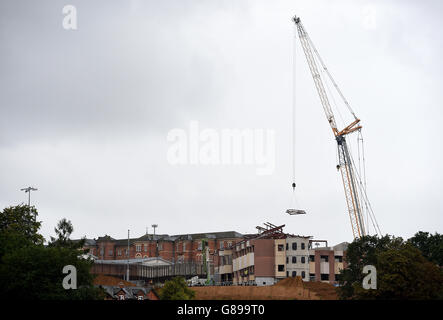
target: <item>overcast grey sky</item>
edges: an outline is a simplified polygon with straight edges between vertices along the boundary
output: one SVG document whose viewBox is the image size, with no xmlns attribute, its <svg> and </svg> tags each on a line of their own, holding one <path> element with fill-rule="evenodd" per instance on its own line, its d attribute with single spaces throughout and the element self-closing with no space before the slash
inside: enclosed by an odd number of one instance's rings
<svg viewBox="0 0 443 320">
<path fill-rule="evenodd" d="M 326 120 L 304 57 L 297 52 L 296 192 L 298 203 L 309 213 L 304 216 L 287 216 L 284 211 L 293 204 L 292 190 L 291 139 L 293 14 L 300 16 L 312 39 L 364 126 L 368 194 L 382 232 L 409 238 L 417 231 L 442 232 L 442 110 L 442 5 L 440 1 L 202 1 L 192 0 L 162 1 L 14 1 L 0 2 L 0 207 L 26 202 L 26 195 L 19 189 L 30 185 L 40 189 L 32 195 L 32 203 L 38 208 L 44 237 L 49 238 L 58 220 L 65 217 L 73 222 L 75 230 L 73 237 L 110 235 L 124 239 L 129 228 L 134 236 L 141 236 L 152 223 L 159 224 L 157 232 L 174 234 L 234 230 L 243 233 L 255 232 L 255 226 L 267 221 L 286 225 L 285 231 L 329 240 L 332 244 L 353 240 L 341 180 L 336 168 L 336 143 Z M 253 166 L 207 166 L 199 165 L 171 166 L 166 159 L 169 144 L 165 138 L 172 128 L 189 128 L 190 121 L 198 121 L 202 128 L 253 128 L 275 130 L 276 166 L 273 175 L 258 176 Z M 77 8 L 78 30 L 64 30 L 62 8 L 69 3 Z M 368 26 L 368 13 L 375 19 Z"/>
</svg>

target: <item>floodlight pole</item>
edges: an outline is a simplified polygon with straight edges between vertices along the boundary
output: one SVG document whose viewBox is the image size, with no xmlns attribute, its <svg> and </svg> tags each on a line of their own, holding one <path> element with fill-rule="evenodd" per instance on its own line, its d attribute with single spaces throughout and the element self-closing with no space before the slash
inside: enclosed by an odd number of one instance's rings
<svg viewBox="0 0 443 320">
<path fill-rule="evenodd" d="M 158 265 L 158 256 L 159 252 L 158 247 L 158 239 L 156 242 L 156 251 L 155 249 L 156 253 L 155 253 L 156 255 L 156 265 Z M 153 240 L 155 240 L 155 231 L 158 226 L 157 224 L 152 224 L 151 226 L 154 230 L 153 236 Z M 158 269 L 156 269 L 156 272 L 158 272 Z"/>
<path fill-rule="evenodd" d="M 28 207 L 29 213 L 31 212 L 30 203 L 31 190 L 32 191 L 36 191 L 39 189 L 31 187 L 26 187 L 28 188 L 22 188 L 21 191 L 25 191 L 25 193 L 28 193 Z"/>
<path fill-rule="evenodd" d="M 129 280 L 129 267 L 130 251 L 130 231 L 128 228 L 128 236 L 127 253 L 128 257 L 127 264 L 127 274 L 126 276 L 128 282 Z"/>
</svg>

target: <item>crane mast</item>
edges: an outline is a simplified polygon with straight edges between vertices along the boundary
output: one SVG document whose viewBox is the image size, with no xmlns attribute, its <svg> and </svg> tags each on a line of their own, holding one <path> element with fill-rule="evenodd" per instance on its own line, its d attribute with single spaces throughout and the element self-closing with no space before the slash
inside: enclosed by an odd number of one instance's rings
<svg viewBox="0 0 443 320">
<path fill-rule="evenodd" d="M 359 124 L 360 120 L 355 115 L 326 67 L 298 17 L 293 18 L 296 25 L 299 37 L 305 56 L 328 122 L 334 134 L 337 144 L 339 161 L 337 167 L 340 170 L 345 192 L 346 202 L 354 238 L 359 238 L 367 234 L 367 229 L 364 222 L 363 209 L 361 199 L 362 198 L 366 209 L 371 211 L 369 213 L 375 229 L 379 234 L 379 229 L 366 195 L 366 192 L 356 178 L 353 161 L 346 141 L 346 135 L 362 128 Z M 318 61 L 320 66 L 332 82 L 335 88 L 354 117 L 354 121 L 341 130 L 338 129 L 328 96 L 324 86 L 317 62 Z"/>
</svg>

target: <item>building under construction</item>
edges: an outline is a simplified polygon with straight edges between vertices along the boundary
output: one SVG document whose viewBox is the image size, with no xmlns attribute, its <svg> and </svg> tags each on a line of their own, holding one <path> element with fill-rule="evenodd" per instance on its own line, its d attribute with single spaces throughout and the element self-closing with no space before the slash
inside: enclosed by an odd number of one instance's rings
<svg viewBox="0 0 443 320">
<path fill-rule="evenodd" d="M 343 255 L 348 244 L 344 243 L 333 248 L 325 247 L 313 247 L 324 240 L 313 240 L 311 236 L 303 236 L 284 233 L 282 228 L 286 225 L 276 226 L 270 223 L 265 223 L 266 228 L 258 227 L 259 233 L 255 235 L 246 235 L 245 239 L 228 248 L 218 251 L 215 270 L 215 282 L 222 284 L 247 285 L 272 285 L 284 278 L 299 276 L 305 281 L 325 281 L 333 283 L 337 282 L 337 276 L 344 267 Z"/>
<path fill-rule="evenodd" d="M 87 240 L 85 246 L 95 261 L 93 273 L 125 277 L 128 269 L 132 280 L 162 281 L 174 276 L 182 276 L 189 278 L 197 276 L 206 279 L 206 284 L 227 285 L 272 285 L 284 278 L 299 276 L 305 281 L 322 281 L 336 283 L 339 270 L 345 267 L 344 258 L 347 242 L 330 248 L 325 240 L 315 240 L 310 236 L 301 236 L 283 232 L 284 225 L 277 226 L 268 222 L 262 227 L 257 227 L 258 233 L 243 235 L 235 231 L 177 235 L 176 236 L 147 234 L 135 239 L 116 240 L 109 236 Z M 320 242 L 325 244 L 319 248 Z"/>
</svg>

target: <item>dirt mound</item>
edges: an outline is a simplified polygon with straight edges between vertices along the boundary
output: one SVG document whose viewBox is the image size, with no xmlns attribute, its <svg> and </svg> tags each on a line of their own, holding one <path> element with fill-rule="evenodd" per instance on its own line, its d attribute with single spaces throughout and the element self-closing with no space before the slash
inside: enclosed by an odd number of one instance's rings
<svg viewBox="0 0 443 320">
<path fill-rule="evenodd" d="M 286 278 L 278 282 L 275 286 L 280 286 L 288 288 L 292 287 L 303 288 L 308 290 L 316 295 L 323 300 L 337 300 L 338 298 L 336 290 L 334 286 L 329 283 L 321 282 L 307 282 L 303 281 L 301 277 L 297 276 L 298 277 L 292 277 Z"/>
<path fill-rule="evenodd" d="M 314 292 L 323 300 L 338 300 L 338 295 L 335 287 L 329 283 L 319 282 L 304 282 L 304 286 L 312 292 Z"/>
<path fill-rule="evenodd" d="M 275 286 L 280 287 L 297 287 L 304 288 L 304 283 L 301 277 L 299 276 L 295 276 L 297 277 L 289 277 L 279 281 Z"/>
<path fill-rule="evenodd" d="M 134 284 L 130 282 L 126 281 L 116 277 L 104 275 L 99 275 L 93 280 L 94 285 L 98 285 L 115 286 L 119 286 L 122 282 L 123 284 L 123 286 L 127 287 L 127 286 L 131 287 L 135 285 Z"/>
<path fill-rule="evenodd" d="M 195 287 L 191 288 L 196 292 L 196 300 L 300 300 L 307 300 L 314 299 L 317 297 L 311 295 L 309 291 L 302 288 L 287 287 L 279 286 L 207 286 L 202 287 Z"/>
<path fill-rule="evenodd" d="M 191 288 L 196 292 L 196 299 L 199 300 L 282 300 L 337 300 L 338 298 L 335 287 L 329 283 L 315 282 L 305 282 L 299 277 L 290 277 L 282 280 L 272 286 L 215 286 L 195 287 Z"/>
</svg>

